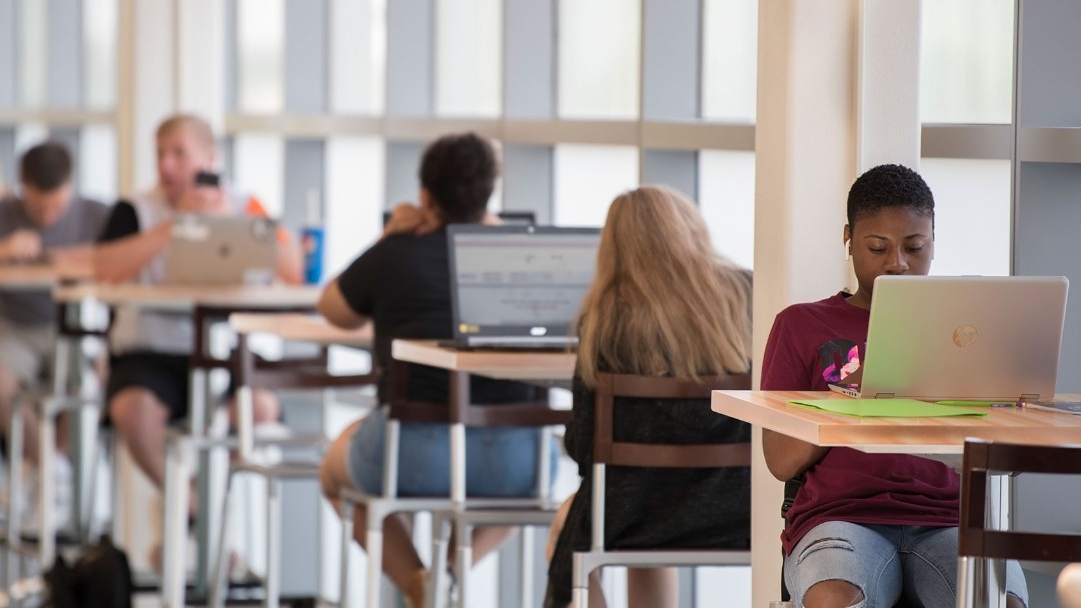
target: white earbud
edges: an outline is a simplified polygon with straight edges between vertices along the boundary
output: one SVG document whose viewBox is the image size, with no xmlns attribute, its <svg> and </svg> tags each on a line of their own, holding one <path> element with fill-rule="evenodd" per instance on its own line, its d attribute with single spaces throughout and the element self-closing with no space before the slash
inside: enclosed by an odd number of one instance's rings
<svg viewBox="0 0 1081 608">
<path fill-rule="evenodd" d="M 846 241 L 845 244 L 845 253 L 846 251 L 845 260 L 850 262 L 851 258 L 851 248 L 850 241 Z"/>
</svg>

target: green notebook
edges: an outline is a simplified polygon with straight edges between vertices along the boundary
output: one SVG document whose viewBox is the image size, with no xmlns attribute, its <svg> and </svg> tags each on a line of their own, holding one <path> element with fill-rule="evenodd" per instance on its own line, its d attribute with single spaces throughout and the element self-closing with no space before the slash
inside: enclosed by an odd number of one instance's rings
<svg viewBox="0 0 1081 608">
<path fill-rule="evenodd" d="M 810 407 L 834 413 L 860 417 L 906 417 L 910 418 L 960 416 L 986 416 L 988 411 L 922 401 L 912 399 L 895 398 L 891 399 L 826 399 L 789 401 L 790 404 Z"/>
</svg>

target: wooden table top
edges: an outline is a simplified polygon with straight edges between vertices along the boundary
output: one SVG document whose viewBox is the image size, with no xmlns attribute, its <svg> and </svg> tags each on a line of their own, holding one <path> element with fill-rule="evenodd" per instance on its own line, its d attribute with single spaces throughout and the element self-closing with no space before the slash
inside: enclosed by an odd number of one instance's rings
<svg viewBox="0 0 1081 608">
<path fill-rule="evenodd" d="M 276 336 L 286 340 L 307 342 L 325 345 L 339 345 L 370 350 L 375 336 L 370 322 L 358 329 L 350 330 L 339 328 L 330 324 L 322 316 L 291 313 L 236 313 L 229 316 L 229 324 L 236 333 L 247 334 L 258 333 Z"/>
<path fill-rule="evenodd" d="M 712 410 L 816 445 L 853 447 L 868 452 L 895 453 L 960 454 L 966 437 L 1035 445 L 1058 445 L 1081 444 L 1081 415 L 1067 414 L 1029 408 L 987 408 L 988 416 L 963 416 L 916 418 L 857 417 L 831 413 L 822 410 L 789 405 L 790 400 L 848 398 L 833 392 L 769 391 L 713 391 Z M 1058 399 L 1077 400 L 1081 395 L 1057 395 Z"/>
<path fill-rule="evenodd" d="M 58 266 L 54 264 L 0 264 L 0 288 L 10 291 L 23 290 L 49 290 L 63 280 L 81 280 L 93 278 L 92 269 L 88 266 Z"/>
<path fill-rule="evenodd" d="M 179 312 L 190 312 L 196 305 L 210 305 L 266 308 L 270 310 L 283 307 L 314 306 L 321 292 L 321 287 L 305 285 L 301 286 L 277 284 L 265 285 L 220 285 L 120 283 L 116 284 L 91 283 L 79 285 L 55 287 L 52 297 L 58 302 L 70 302 L 92 298 L 109 305 L 128 304 L 155 310 Z"/>
<path fill-rule="evenodd" d="M 570 381 L 573 375 L 577 357 L 575 353 L 546 351 L 531 352 L 527 351 L 475 350 L 468 351 L 439 346 L 435 341 L 399 340 L 392 342 L 392 355 L 394 359 L 456 371 L 461 371 L 498 379 L 544 381 Z"/>
</svg>

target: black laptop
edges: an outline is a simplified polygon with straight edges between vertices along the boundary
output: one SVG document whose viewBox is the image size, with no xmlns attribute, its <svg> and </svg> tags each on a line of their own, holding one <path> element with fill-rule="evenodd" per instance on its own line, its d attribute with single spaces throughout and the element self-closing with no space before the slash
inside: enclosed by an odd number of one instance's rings
<svg viewBox="0 0 1081 608">
<path fill-rule="evenodd" d="M 461 348 L 536 349 L 560 350 L 576 347 L 578 338 L 573 333 L 573 326 L 582 301 L 594 278 L 598 243 L 600 238 L 599 229 L 522 225 L 486 226 L 471 224 L 457 224 L 447 227 L 454 334 L 453 346 Z"/>
</svg>

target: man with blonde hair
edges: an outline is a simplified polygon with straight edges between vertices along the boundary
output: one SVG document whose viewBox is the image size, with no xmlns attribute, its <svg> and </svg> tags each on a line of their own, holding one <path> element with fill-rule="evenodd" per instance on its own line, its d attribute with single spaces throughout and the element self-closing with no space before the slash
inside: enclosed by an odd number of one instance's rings
<svg viewBox="0 0 1081 608">
<path fill-rule="evenodd" d="M 205 120 L 193 115 L 179 114 L 164 120 L 156 131 L 158 184 L 151 190 L 116 204 L 96 245 L 94 262 L 96 279 L 109 282 L 128 281 L 150 284 L 164 281 L 164 250 L 170 241 L 173 218 L 179 213 L 215 215 L 262 212 L 257 200 L 235 196 L 222 187 L 196 184 L 196 173 L 213 171 L 216 164 L 216 148 L 212 130 Z M 166 424 L 186 417 L 189 399 L 189 360 L 192 342 L 192 320 L 186 316 L 140 310 L 130 306 L 119 306 L 110 333 L 110 373 L 106 388 L 107 416 L 140 467 L 159 488 L 164 486 Z M 279 238 L 278 277 L 285 282 L 298 283 L 302 274 L 299 250 L 291 240 Z M 278 418 L 279 405 L 272 393 L 256 391 L 256 423 Z"/>
</svg>

